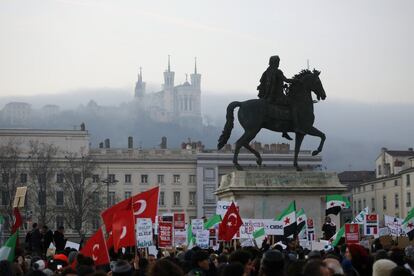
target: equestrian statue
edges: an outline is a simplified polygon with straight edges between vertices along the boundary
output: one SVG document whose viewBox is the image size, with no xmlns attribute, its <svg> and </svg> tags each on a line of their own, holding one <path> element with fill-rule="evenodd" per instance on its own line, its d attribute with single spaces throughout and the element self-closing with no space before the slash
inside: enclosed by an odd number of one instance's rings
<svg viewBox="0 0 414 276">
<path fill-rule="evenodd" d="M 250 143 L 262 128 L 268 129 L 277 132 L 283 132 L 282 137 L 292 141 L 292 139 L 287 132 L 295 132 L 295 140 L 294 166 L 298 171 L 302 171 L 298 164 L 298 156 L 303 139 L 306 134 L 320 138 L 320 143 L 317 149 L 312 152 L 313 157 L 322 151 L 326 137 L 325 134 L 313 126 L 315 118 L 314 113 L 313 104 L 320 100 L 325 100 L 326 96 L 323 86 L 319 77 L 320 71 L 315 70 L 311 71 L 307 69 L 300 72 L 291 79 L 286 78 L 283 73 L 279 68 L 280 58 L 277 56 L 271 56 L 269 62 L 269 66 L 263 74 L 260 80 L 258 99 L 253 99 L 242 102 L 234 101 L 227 106 L 226 122 L 217 146 L 219 150 L 226 144 L 230 137 L 234 124 L 234 109 L 239 106 L 238 115 L 238 119 L 244 130 L 244 134 L 236 141 L 233 163 L 238 170 L 243 170 L 238 161 L 238 157 L 241 147 L 244 147 L 256 156 L 256 161 L 259 166 L 263 163 L 259 152 L 251 147 Z M 318 101 L 313 101 L 312 92 L 316 95 Z"/>
</svg>

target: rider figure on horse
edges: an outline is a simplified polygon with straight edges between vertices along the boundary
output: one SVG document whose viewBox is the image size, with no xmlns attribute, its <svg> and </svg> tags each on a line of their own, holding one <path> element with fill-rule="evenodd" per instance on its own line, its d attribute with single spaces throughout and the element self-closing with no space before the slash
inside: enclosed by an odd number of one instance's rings
<svg viewBox="0 0 414 276">
<path fill-rule="evenodd" d="M 269 66 L 266 70 L 262 75 L 260 79 L 260 85 L 256 88 L 259 92 L 258 97 L 267 101 L 271 104 L 278 105 L 286 105 L 290 106 L 291 110 L 293 124 L 294 128 L 294 132 L 299 133 L 305 133 L 300 128 L 298 120 L 298 111 L 294 102 L 289 101 L 287 97 L 283 91 L 284 83 L 291 83 L 298 82 L 298 80 L 286 78 L 283 73 L 279 68 L 280 59 L 277 55 L 275 56 L 271 56 L 269 60 Z M 283 137 L 289 140 L 293 139 L 286 133 L 288 132 L 283 132 L 282 138 Z"/>
</svg>

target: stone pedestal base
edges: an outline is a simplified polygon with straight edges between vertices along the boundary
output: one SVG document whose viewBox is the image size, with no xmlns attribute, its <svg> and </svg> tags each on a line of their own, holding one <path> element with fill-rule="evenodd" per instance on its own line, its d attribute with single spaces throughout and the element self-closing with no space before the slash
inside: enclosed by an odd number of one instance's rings
<svg viewBox="0 0 414 276">
<path fill-rule="evenodd" d="M 240 215 L 244 218 L 274 218 L 282 212 L 288 205 L 291 201 L 295 200 L 297 210 L 304 208 L 306 215 L 314 220 L 315 231 L 317 237 L 321 237 L 321 226 L 324 221 L 326 205 L 325 198 L 327 194 L 341 194 L 347 191 L 345 186 L 340 183 L 336 173 L 315 172 L 273 171 L 254 170 L 250 171 L 235 171 L 229 174 L 222 176 L 220 186 L 216 191 L 219 200 L 232 201 L 236 201 L 239 207 Z M 331 216 L 332 220 L 337 226 L 337 231 L 339 228 L 339 216 Z"/>
</svg>

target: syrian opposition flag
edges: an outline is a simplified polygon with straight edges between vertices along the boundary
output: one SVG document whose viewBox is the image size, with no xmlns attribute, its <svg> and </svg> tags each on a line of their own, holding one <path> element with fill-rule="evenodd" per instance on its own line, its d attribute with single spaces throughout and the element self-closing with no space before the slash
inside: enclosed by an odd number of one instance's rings
<svg viewBox="0 0 414 276">
<path fill-rule="evenodd" d="M 232 203 L 228 209 L 222 221 L 219 225 L 219 240 L 230 241 L 238 231 L 241 226 L 243 223 L 238 211 L 233 201 Z"/>
<path fill-rule="evenodd" d="M 330 240 L 332 240 L 332 246 L 337 246 L 340 241 L 343 236 L 344 238 L 345 230 L 345 226 L 343 225 L 338 231 Z M 369 209 L 370 208 L 366 207 L 352 220 L 352 223 L 355 223 L 362 224 L 364 219 L 365 215 L 369 213 Z"/>
<path fill-rule="evenodd" d="M 206 229 L 206 230 L 211 228 L 214 227 L 214 226 L 222 221 L 221 216 L 217 214 L 216 214 L 212 216 L 208 221 L 204 223 L 204 229 Z"/>
<path fill-rule="evenodd" d="M 195 242 L 195 238 L 192 231 L 192 224 L 189 224 L 187 227 L 187 248 L 190 249 L 194 246 Z"/>
<path fill-rule="evenodd" d="M 108 250 L 105 241 L 102 229 L 100 228 L 86 243 L 82 249 L 79 251 L 85 256 L 87 256 L 92 258 L 94 262 L 94 264 L 98 266 L 108 264 L 110 261 L 108 253 Z"/>
<path fill-rule="evenodd" d="M 284 224 L 284 237 L 289 237 L 289 236 L 297 234 L 296 210 L 296 205 L 294 200 L 289 205 L 275 220 L 278 221 L 282 221 Z"/>
<path fill-rule="evenodd" d="M 402 224 L 402 226 L 408 236 L 410 241 L 413 240 L 414 236 L 414 208 L 410 210 Z"/>
<path fill-rule="evenodd" d="M 350 203 L 348 199 L 344 196 L 340 195 L 327 195 L 326 198 L 326 215 L 332 214 L 337 215 L 343 209 L 348 208 L 350 207 Z"/>
<path fill-rule="evenodd" d="M 113 218 L 112 232 L 112 236 L 114 248 L 115 252 L 117 252 L 119 248 L 131 246 L 135 246 L 136 242 L 135 237 L 135 221 L 133 212 L 130 208 L 129 210 L 123 210 L 116 213 Z"/>
<path fill-rule="evenodd" d="M 159 186 L 156 187 L 141 193 L 135 195 L 130 198 L 124 200 L 103 211 L 101 215 L 104 222 L 107 234 L 111 232 L 113 223 L 113 218 L 116 213 L 123 210 L 127 210 L 132 208 L 134 212 L 135 219 L 140 218 L 151 218 L 153 223 L 155 222 L 155 218 L 157 214 L 158 210 L 158 204 Z"/>
<path fill-rule="evenodd" d="M 306 229 L 307 217 L 305 213 L 303 208 L 302 208 L 296 213 L 297 231 L 299 234 L 302 230 Z"/>
<path fill-rule="evenodd" d="M 18 231 L 16 231 L 6 242 L 0 249 L 0 261 L 3 260 L 8 260 L 9 262 L 13 262 L 15 255 L 15 251 L 16 243 L 18 235 Z"/>
</svg>

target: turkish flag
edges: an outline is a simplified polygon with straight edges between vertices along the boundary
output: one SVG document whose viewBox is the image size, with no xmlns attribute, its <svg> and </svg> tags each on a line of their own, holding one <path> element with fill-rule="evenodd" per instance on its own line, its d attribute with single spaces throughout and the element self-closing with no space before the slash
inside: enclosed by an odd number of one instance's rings
<svg viewBox="0 0 414 276">
<path fill-rule="evenodd" d="M 238 231 L 242 224 L 243 223 L 238 211 L 234 203 L 235 202 L 232 202 L 219 226 L 219 240 L 230 241 Z"/>
<path fill-rule="evenodd" d="M 107 248 L 102 230 L 103 229 L 99 229 L 86 243 L 85 246 L 79 251 L 85 256 L 87 256 L 92 258 L 96 266 L 108 264 L 110 261 Z"/>
<path fill-rule="evenodd" d="M 113 218 L 112 232 L 112 236 L 114 248 L 115 252 L 117 252 L 119 248 L 131 246 L 135 246 L 136 242 L 135 235 L 135 222 L 133 210 L 129 210 L 123 210 L 116 213 Z"/>
<path fill-rule="evenodd" d="M 13 210 L 14 215 L 15 219 L 15 221 L 12 227 L 11 233 L 13 234 L 19 229 L 22 224 L 22 218 L 19 210 L 16 206 Z"/>
<path fill-rule="evenodd" d="M 153 223 L 155 222 L 155 218 L 157 214 L 158 208 L 158 204 L 159 186 L 156 187 L 141 193 L 137 194 L 130 198 L 124 200 L 103 211 L 101 215 L 104 222 L 106 229 L 107 234 L 112 230 L 113 220 L 114 215 L 120 211 L 129 209 L 133 208 L 135 218 L 151 218 Z"/>
<path fill-rule="evenodd" d="M 113 247 L 113 239 L 112 232 L 113 231 L 109 232 L 108 237 L 106 241 L 107 247 L 109 248 Z"/>
<path fill-rule="evenodd" d="M 151 218 L 152 222 L 155 223 L 158 210 L 159 188 L 158 186 L 144 192 L 138 194 L 132 197 L 132 205 L 134 212 L 135 219 L 140 218 Z"/>
</svg>

